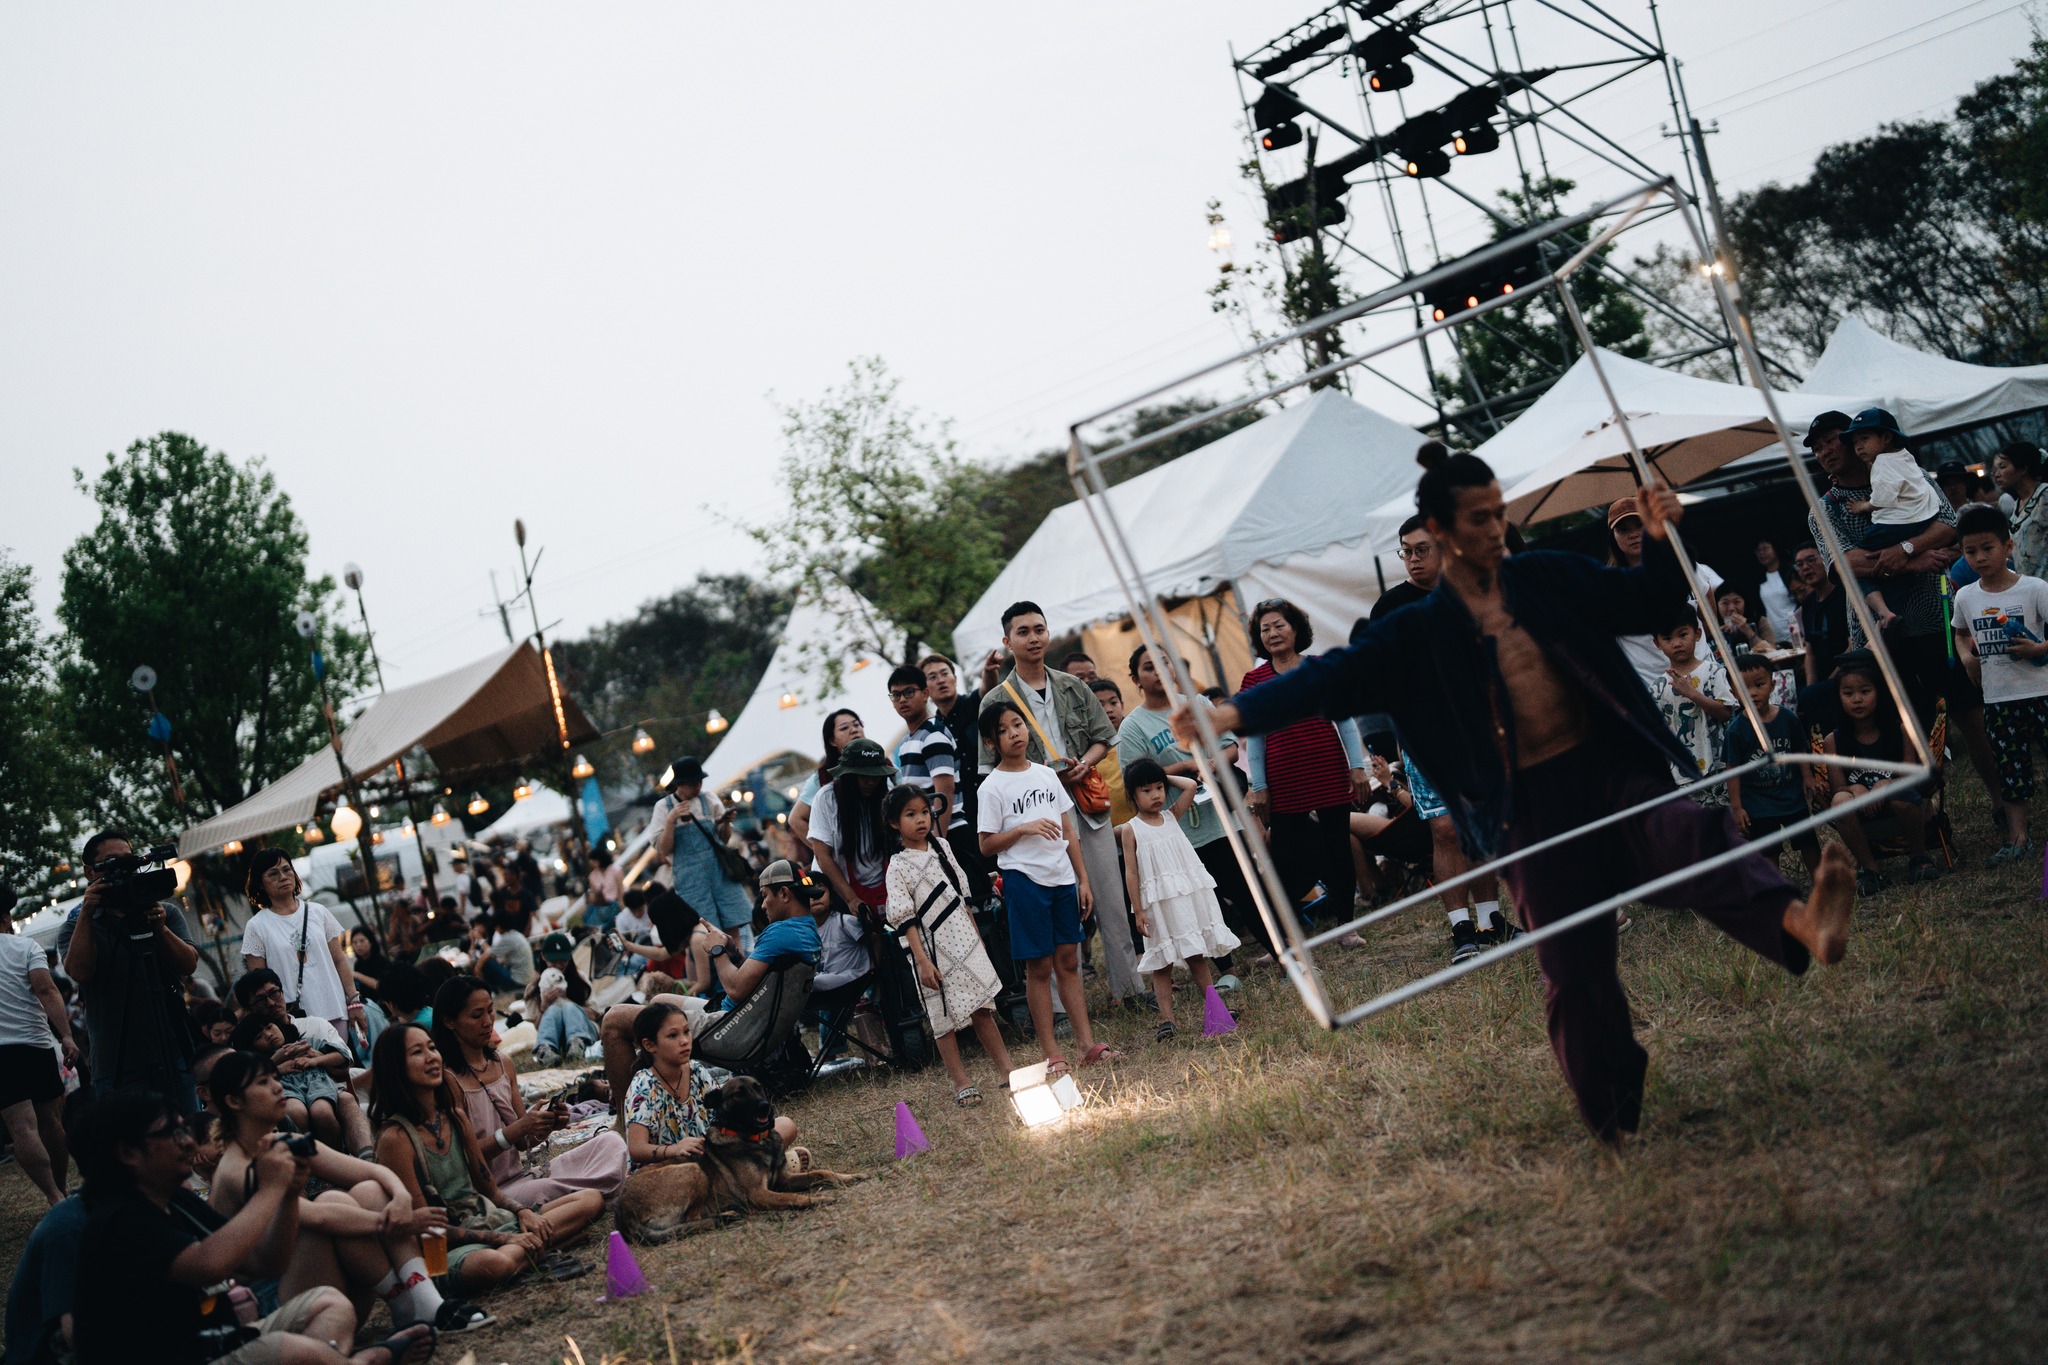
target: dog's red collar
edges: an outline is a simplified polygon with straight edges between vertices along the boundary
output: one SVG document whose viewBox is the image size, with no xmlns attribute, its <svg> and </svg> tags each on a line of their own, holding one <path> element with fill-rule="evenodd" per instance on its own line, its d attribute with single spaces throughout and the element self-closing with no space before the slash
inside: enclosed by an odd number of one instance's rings
<svg viewBox="0 0 2048 1365">
<path fill-rule="evenodd" d="M 762 1142 L 774 1133 L 773 1125 L 756 1133 L 749 1134 L 727 1127 L 714 1127 L 711 1131 L 715 1134 L 739 1139 L 751 1142 Z"/>
</svg>

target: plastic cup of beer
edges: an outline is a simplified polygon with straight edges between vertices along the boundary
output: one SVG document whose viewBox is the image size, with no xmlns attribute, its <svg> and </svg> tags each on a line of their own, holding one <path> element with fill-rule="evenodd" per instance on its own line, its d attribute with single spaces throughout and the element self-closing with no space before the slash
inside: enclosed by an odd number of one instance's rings
<svg viewBox="0 0 2048 1365">
<path fill-rule="evenodd" d="M 429 1275 L 436 1277 L 445 1275 L 448 1270 L 447 1237 L 445 1228 L 433 1228 L 422 1233 L 420 1240 L 424 1262 Z"/>
</svg>

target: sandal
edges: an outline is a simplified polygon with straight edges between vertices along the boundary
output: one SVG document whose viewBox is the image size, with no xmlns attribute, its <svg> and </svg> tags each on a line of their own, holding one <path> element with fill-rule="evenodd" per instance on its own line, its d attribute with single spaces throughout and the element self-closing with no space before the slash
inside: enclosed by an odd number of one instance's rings
<svg viewBox="0 0 2048 1365">
<path fill-rule="evenodd" d="M 538 1261 L 537 1268 L 553 1282 L 564 1282 L 578 1278 L 587 1273 L 590 1267 L 579 1259 L 560 1252 L 551 1252 Z"/>
<path fill-rule="evenodd" d="M 432 1324 L 419 1323 L 400 1329 L 390 1336 L 372 1345 L 369 1349 L 385 1348 L 390 1358 L 390 1365 L 420 1365 L 432 1357 L 438 1343 L 438 1332 Z M 420 1329 L 424 1329 L 424 1335 L 407 1335 Z"/>
<path fill-rule="evenodd" d="M 1177 1031 L 1175 1024 L 1170 1021 L 1163 1021 L 1155 1028 L 1155 1041 L 1163 1043 L 1169 1041 L 1176 1035 Z"/>
<path fill-rule="evenodd" d="M 1124 1054 L 1099 1041 L 1086 1050 L 1081 1059 L 1081 1066 L 1090 1067 L 1106 1060 L 1112 1061 L 1123 1059 Z"/>
<path fill-rule="evenodd" d="M 956 1092 L 955 1098 L 956 1102 L 960 1107 L 965 1108 L 978 1106 L 983 1103 L 983 1097 L 979 1089 L 971 1085 Z"/>
<path fill-rule="evenodd" d="M 438 1332 L 454 1334 L 475 1330 L 495 1325 L 497 1320 L 480 1307 L 463 1301 L 446 1300 L 437 1313 L 433 1325 Z"/>
<path fill-rule="evenodd" d="M 1047 1062 L 1047 1079 L 1050 1080 L 1069 1075 L 1071 1069 L 1067 1061 L 1063 1058 Z"/>
</svg>

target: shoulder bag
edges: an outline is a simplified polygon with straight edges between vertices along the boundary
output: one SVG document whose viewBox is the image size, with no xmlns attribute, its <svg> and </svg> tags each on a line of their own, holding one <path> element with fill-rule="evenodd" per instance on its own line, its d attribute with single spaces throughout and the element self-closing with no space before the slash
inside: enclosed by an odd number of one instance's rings
<svg viewBox="0 0 2048 1365">
<path fill-rule="evenodd" d="M 1069 783 L 1070 791 L 1077 808 L 1088 815 L 1102 815 L 1110 809 L 1110 799 L 1106 780 L 1091 766 L 1082 778 Z M 1003 685 L 1050 757 L 1061 762 L 1065 760 L 1039 723 L 1032 709 L 1016 688 L 1014 676 L 1004 680 Z M 1048 690 L 1054 686 L 1049 677 Z"/>
<path fill-rule="evenodd" d="M 693 801 L 689 816 L 690 820 L 711 847 L 717 864 L 725 879 L 751 891 L 754 883 L 754 871 L 742 854 L 716 839 L 711 829 L 698 818 Z"/>
</svg>

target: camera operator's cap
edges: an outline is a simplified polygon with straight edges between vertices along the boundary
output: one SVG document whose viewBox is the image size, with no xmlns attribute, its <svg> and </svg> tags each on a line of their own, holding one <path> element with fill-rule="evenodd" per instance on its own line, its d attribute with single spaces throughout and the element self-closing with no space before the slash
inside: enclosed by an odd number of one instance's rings
<svg viewBox="0 0 2048 1365">
<path fill-rule="evenodd" d="M 1866 431 L 1878 431 L 1887 433 L 1903 440 L 1904 436 L 1895 417 L 1888 410 L 1872 407 L 1860 411 L 1842 433 L 1846 437 Z"/>
<path fill-rule="evenodd" d="M 1829 435 L 1842 433 L 1851 426 L 1852 420 L 1847 414 L 1836 410 L 1827 410 L 1814 417 L 1808 425 L 1807 433 L 1802 439 L 1803 446 L 1811 451 L 1821 439 Z"/>
<path fill-rule="evenodd" d="M 1612 502 L 1607 511 L 1607 526 L 1611 530 L 1622 520 L 1633 517 L 1641 521 L 1641 512 L 1635 497 L 1623 497 Z"/>
<path fill-rule="evenodd" d="M 770 888 L 787 886 L 794 894 L 806 899 L 812 899 L 824 894 L 825 888 L 804 869 L 787 859 L 778 859 L 767 866 L 758 878 L 758 885 L 764 892 Z"/>
<path fill-rule="evenodd" d="M 897 771 L 884 749 L 877 741 L 863 737 L 849 742 L 841 751 L 839 760 L 833 769 L 833 777 L 850 776 L 894 777 Z"/>
<path fill-rule="evenodd" d="M 706 781 L 706 775 L 699 758 L 693 755 L 685 755 L 675 759 L 669 769 L 669 779 L 667 785 L 672 788 L 678 785 L 696 784 L 701 785 Z"/>
<path fill-rule="evenodd" d="M 543 959 L 550 962 L 568 961 L 573 957 L 574 943 L 569 935 L 560 931 L 553 931 L 544 936 L 539 945 Z"/>
</svg>

